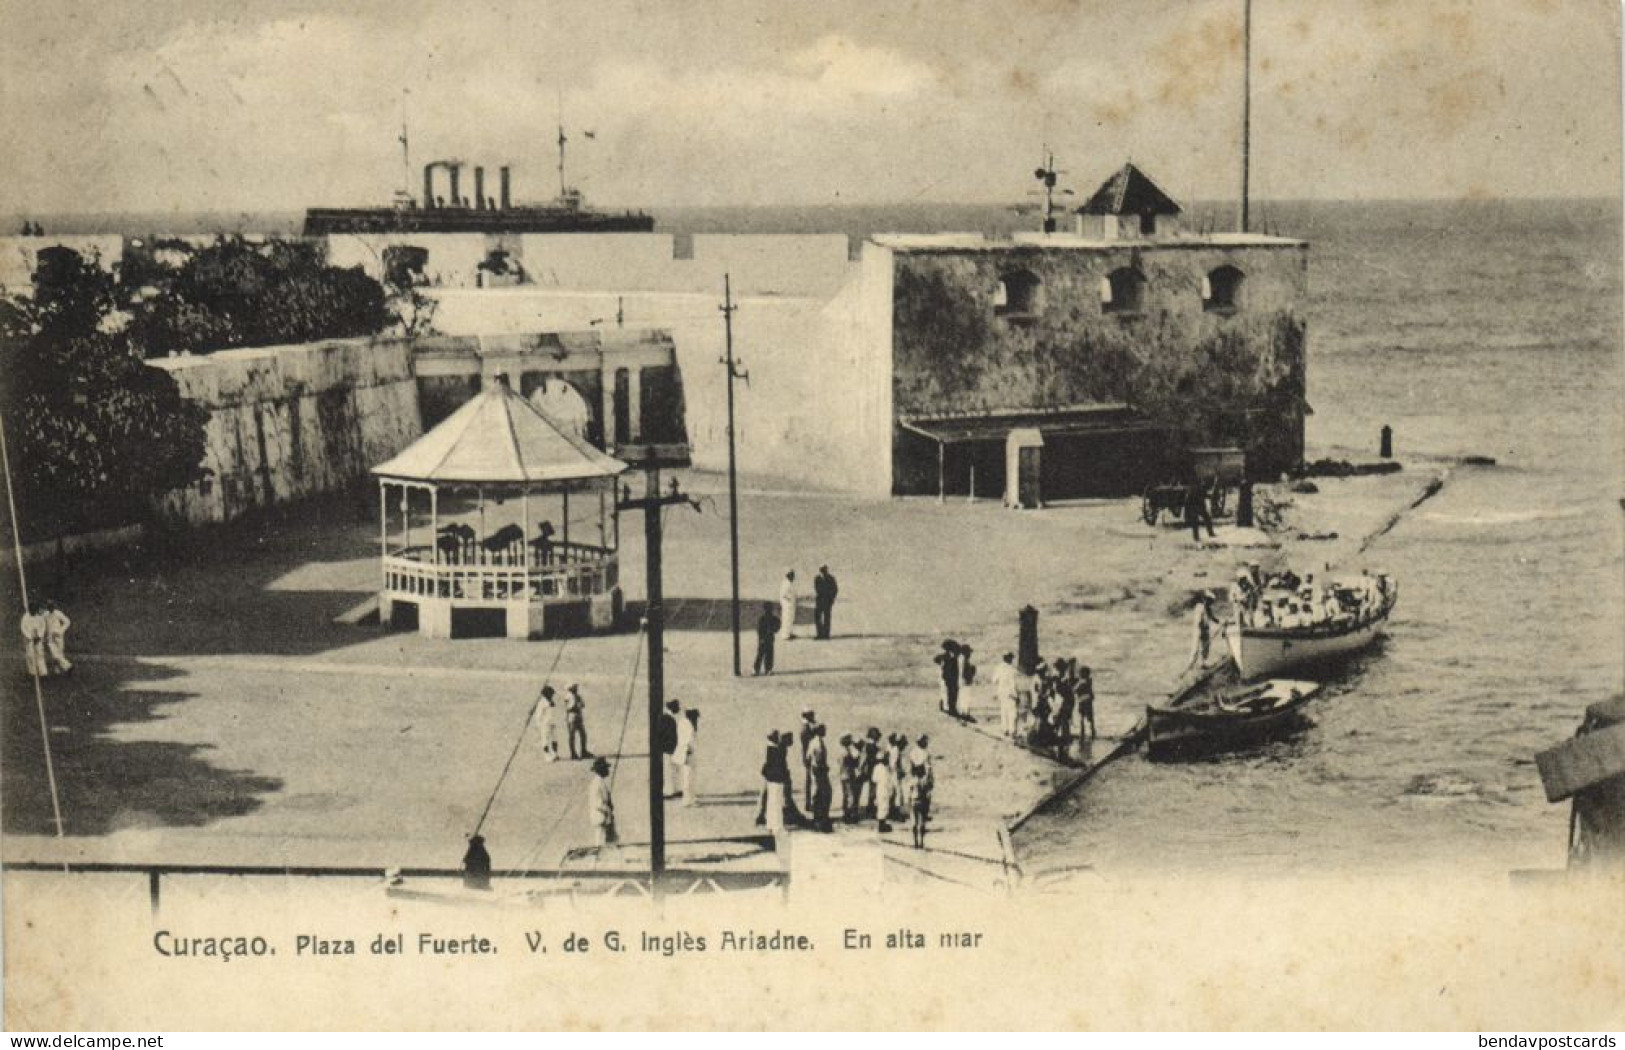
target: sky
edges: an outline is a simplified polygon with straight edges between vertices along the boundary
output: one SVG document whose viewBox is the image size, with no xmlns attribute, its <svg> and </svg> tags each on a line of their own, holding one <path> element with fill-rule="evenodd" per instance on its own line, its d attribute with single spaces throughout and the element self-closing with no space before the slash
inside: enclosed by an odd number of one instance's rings
<svg viewBox="0 0 1625 1050">
<path fill-rule="evenodd" d="M 516 199 L 545 200 L 557 190 L 555 139 L 560 113 L 571 137 L 568 176 L 597 204 L 624 206 L 1022 201 L 1047 145 L 1068 185 L 1084 196 L 1126 160 L 1134 160 L 1178 199 L 1233 199 L 1239 182 L 1243 0 L 580 0 L 330 2 L 235 0 L 0 0 L 0 183 L 6 212 L 268 210 L 384 202 L 403 183 L 400 122 L 409 122 L 414 193 L 425 161 L 449 157 L 486 165 L 492 196 L 497 165 L 513 164 Z M 1252 194 L 1260 200 L 1616 196 L 1620 193 L 1620 11 L 1617 0 L 1253 0 Z"/>
</svg>

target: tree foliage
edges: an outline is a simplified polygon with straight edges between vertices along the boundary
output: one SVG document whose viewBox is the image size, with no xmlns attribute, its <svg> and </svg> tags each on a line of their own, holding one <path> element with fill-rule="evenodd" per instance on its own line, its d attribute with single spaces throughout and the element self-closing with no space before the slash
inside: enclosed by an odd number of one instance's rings
<svg viewBox="0 0 1625 1050">
<path fill-rule="evenodd" d="M 203 352 L 234 347 L 266 346 L 375 335 L 397 320 L 387 306 L 385 288 L 359 269 L 328 266 L 317 242 L 272 239 L 261 243 L 237 236 L 218 238 L 212 245 L 179 251 L 181 262 L 172 269 L 152 266 L 148 259 L 126 261 L 123 276 L 132 311 L 132 337 L 151 356 L 162 356 L 172 351 Z"/>
<path fill-rule="evenodd" d="M 0 301 L 0 404 L 20 523 L 28 540 L 138 520 L 154 495 L 194 482 L 200 476 L 207 414 L 202 407 L 183 399 L 172 376 L 146 364 L 131 334 L 114 279 L 98 265 L 70 253 L 40 266 L 34 277 L 34 296 L 9 296 Z"/>
</svg>

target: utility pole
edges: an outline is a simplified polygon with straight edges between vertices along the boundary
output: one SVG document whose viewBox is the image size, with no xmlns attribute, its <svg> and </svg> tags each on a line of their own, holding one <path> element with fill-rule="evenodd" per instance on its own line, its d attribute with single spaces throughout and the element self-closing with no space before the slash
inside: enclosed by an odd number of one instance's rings
<svg viewBox="0 0 1625 1050">
<path fill-rule="evenodd" d="M 682 503 L 699 510 L 697 503 L 679 491 L 676 479 L 671 479 L 667 494 L 661 495 L 658 465 L 645 468 L 645 495 L 638 499 L 631 498 L 629 490 L 623 487 L 621 500 L 617 504 L 617 511 L 642 509 L 645 517 L 646 569 L 647 598 L 645 615 L 648 644 L 648 760 L 651 893 L 658 893 L 656 886 L 665 869 L 665 839 L 663 766 L 664 754 L 658 732 L 664 705 L 662 548 L 662 511 L 665 506 Z"/>
<path fill-rule="evenodd" d="M 729 507 L 731 578 L 731 611 L 733 672 L 736 677 L 742 676 L 738 513 L 735 428 L 735 399 L 734 382 L 736 378 L 748 379 L 748 372 L 739 368 L 733 353 L 732 316 L 737 307 L 731 300 L 731 276 L 725 273 L 725 303 L 719 308 L 725 318 L 725 356 L 721 360 L 727 371 L 727 412 Z"/>
<path fill-rule="evenodd" d="M 1241 182 L 1238 215 L 1238 231 L 1244 233 L 1248 231 L 1249 225 L 1250 106 L 1251 34 L 1251 0 L 1243 0 L 1244 8 L 1243 38 L 1244 42 L 1244 84 L 1242 115 L 1241 160 Z"/>
</svg>

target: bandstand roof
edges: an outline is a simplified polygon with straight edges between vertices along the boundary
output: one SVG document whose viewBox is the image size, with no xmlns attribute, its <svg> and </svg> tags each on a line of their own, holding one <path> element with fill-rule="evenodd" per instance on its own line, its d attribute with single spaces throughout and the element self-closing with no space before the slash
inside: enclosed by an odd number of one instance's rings
<svg viewBox="0 0 1625 1050">
<path fill-rule="evenodd" d="M 436 484 L 515 484 L 561 482 L 613 477 L 628 469 L 626 464 L 561 429 L 509 386 L 504 376 L 500 377 L 400 454 L 371 469 L 378 477 Z"/>
</svg>

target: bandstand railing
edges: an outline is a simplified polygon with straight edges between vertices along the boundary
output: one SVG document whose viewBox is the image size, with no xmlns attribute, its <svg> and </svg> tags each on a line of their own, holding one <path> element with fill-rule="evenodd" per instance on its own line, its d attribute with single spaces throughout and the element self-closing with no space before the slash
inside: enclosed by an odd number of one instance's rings
<svg viewBox="0 0 1625 1050">
<path fill-rule="evenodd" d="M 566 601 L 610 593 L 618 584 L 618 557 L 613 550 L 586 544 L 559 542 L 543 553 L 520 545 L 492 552 L 478 546 L 453 553 L 431 547 L 411 547 L 391 552 L 382 559 L 384 590 L 409 598 L 439 598 L 465 602 Z"/>
</svg>

